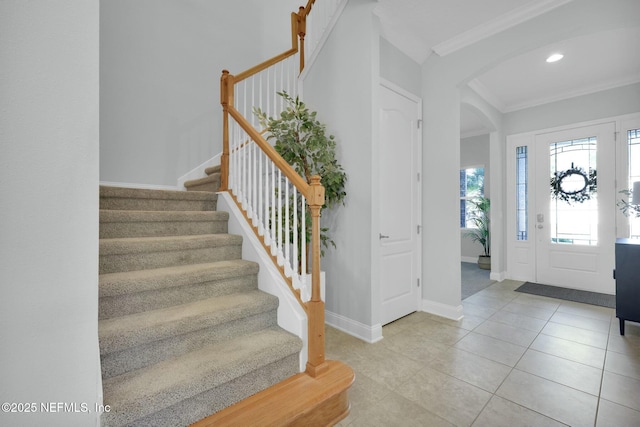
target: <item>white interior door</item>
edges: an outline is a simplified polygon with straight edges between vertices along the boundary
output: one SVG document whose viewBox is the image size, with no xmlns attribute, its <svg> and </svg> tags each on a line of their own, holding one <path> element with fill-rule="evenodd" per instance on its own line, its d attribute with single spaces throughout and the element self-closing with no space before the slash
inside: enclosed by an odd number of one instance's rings
<svg viewBox="0 0 640 427">
<path fill-rule="evenodd" d="M 535 140 L 536 159 L 535 165 L 535 209 L 532 213 L 535 230 L 536 282 L 570 288 L 613 294 L 615 289 L 612 273 L 614 266 L 615 216 L 615 130 L 614 122 L 562 131 L 536 135 Z"/>
<path fill-rule="evenodd" d="M 421 116 L 421 108 L 420 101 L 396 88 L 392 90 L 386 85 L 380 85 L 379 133 L 380 137 L 379 193 L 380 207 L 380 229 L 379 233 L 380 259 L 381 320 L 383 325 L 418 310 L 420 294 L 419 281 L 420 266 L 419 223 L 421 202 L 419 189 L 420 139 L 419 120 Z"/>
</svg>

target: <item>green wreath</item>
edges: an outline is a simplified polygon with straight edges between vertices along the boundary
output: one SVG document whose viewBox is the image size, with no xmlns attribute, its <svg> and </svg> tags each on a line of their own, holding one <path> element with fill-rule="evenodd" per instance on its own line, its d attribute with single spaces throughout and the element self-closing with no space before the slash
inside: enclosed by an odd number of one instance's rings
<svg viewBox="0 0 640 427">
<path fill-rule="evenodd" d="M 550 181 L 551 190 L 551 194 L 554 199 L 564 201 L 570 204 L 575 203 L 582 203 L 592 198 L 597 192 L 597 173 L 595 169 L 590 169 L 588 174 L 583 168 L 573 166 L 565 171 L 559 171 L 555 172 Z M 576 177 L 578 178 L 576 186 Z M 571 188 L 572 184 L 574 188 Z"/>
</svg>

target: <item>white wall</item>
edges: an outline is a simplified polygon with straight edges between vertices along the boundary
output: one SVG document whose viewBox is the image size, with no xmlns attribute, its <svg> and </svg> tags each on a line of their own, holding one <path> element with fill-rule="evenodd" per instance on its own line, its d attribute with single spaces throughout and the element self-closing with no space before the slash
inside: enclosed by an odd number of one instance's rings
<svg viewBox="0 0 640 427">
<path fill-rule="evenodd" d="M 638 83 L 590 94 L 513 112 L 504 115 L 504 135 L 509 135 L 550 128 L 570 124 L 640 112 L 640 83 Z"/>
<path fill-rule="evenodd" d="M 579 2 L 572 2 L 443 57 L 432 54 L 423 65 L 423 94 L 425 126 L 423 130 L 423 165 L 426 179 L 423 188 L 423 199 L 426 203 L 437 203 L 439 210 L 425 209 L 423 215 L 425 230 L 423 252 L 425 259 L 423 264 L 425 283 L 423 294 L 426 300 L 434 302 L 436 306 L 446 306 L 453 312 L 460 307 L 459 292 L 460 281 L 459 262 L 457 267 L 451 262 L 458 259 L 460 251 L 460 240 L 450 238 L 459 234 L 456 210 L 457 189 L 448 182 L 456 183 L 458 178 L 454 176 L 459 166 L 459 110 L 466 83 L 501 62 L 525 52 L 558 40 L 618 27 L 637 24 L 632 11 L 635 6 L 632 2 L 622 0 L 605 4 L 596 0 L 584 0 Z M 492 179 L 492 263 L 492 278 L 496 278 L 493 273 L 497 266 L 497 274 L 502 275 L 504 267 L 504 252 L 497 252 L 504 248 L 504 187 L 498 184 L 504 181 L 504 153 L 505 136 L 514 129 L 505 118 L 505 124 L 497 126 L 490 136 Z M 495 224 L 503 224 L 500 230 L 495 229 Z"/>
<path fill-rule="evenodd" d="M 385 39 L 381 37 L 379 42 L 380 50 L 380 77 L 392 82 L 409 92 L 419 97 L 421 96 L 421 66 L 414 61 Z"/>
<path fill-rule="evenodd" d="M 449 79 L 451 75 L 444 72 L 441 59 L 433 56 L 423 65 L 423 113 L 424 117 L 423 138 L 423 210 L 422 223 L 424 228 L 423 239 L 423 287 L 422 292 L 424 309 L 446 317 L 457 318 L 462 315 L 461 298 L 461 277 L 460 254 L 461 249 L 459 222 L 460 115 L 460 92 L 455 83 Z"/>
<path fill-rule="evenodd" d="M 39 1 L 5 0 L 0 3 L 0 186 L 0 396 L 0 402 L 36 403 L 37 413 L 0 413 L 0 424 L 18 426 L 97 426 L 99 421 L 94 406 L 102 401 L 98 339 L 98 84 L 99 0 L 57 0 Z M 85 405 L 93 413 L 44 413 L 40 404 L 49 402 Z"/>
<path fill-rule="evenodd" d="M 176 186 L 178 178 L 222 151 L 222 111 L 220 106 L 219 81 L 223 68 L 235 74 L 290 48 L 290 29 L 289 0 L 278 0 L 277 5 L 257 0 L 247 0 L 222 3 L 205 0 L 110 0 L 100 2 L 100 138 L 100 180 L 106 182 Z M 274 30 L 276 24 L 285 26 Z"/>
<path fill-rule="evenodd" d="M 327 124 L 328 131 L 336 136 L 338 157 L 347 174 L 345 207 L 338 207 L 336 211 L 323 213 L 323 223 L 331 225 L 332 235 L 338 249 L 328 251 L 322 261 L 322 269 L 326 271 L 326 309 L 354 325 L 367 328 L 376 323 L 373 303 L 376 299 L 376 279 L 372 270 L 372 229 L 377 202 L 372 194 L 375 174 L 372 168 L 377 161 L 374 157 L 372 109 L 375 102 L 373 88 L 377 82 L 378 52 L 378 35 L 372 16 L 375 0 L 351 0 L 304 82 L 305 103 L 313 110 L 318 111 L 318 119 Z"/>
</svg>

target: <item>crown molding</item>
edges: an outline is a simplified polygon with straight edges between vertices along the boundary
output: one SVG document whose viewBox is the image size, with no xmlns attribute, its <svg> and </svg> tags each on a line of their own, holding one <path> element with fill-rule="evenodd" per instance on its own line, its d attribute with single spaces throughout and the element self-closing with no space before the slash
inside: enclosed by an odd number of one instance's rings
<svg viewBox="0 0 640 427">
<path fill-rule="evenodd" d="M 550 97 L 541 98 L 524 103 L 509 105 L 500 111 L 503 113 L 508 113 L 529 108 L 573 98 L 613 89 L 633 84 L 640 83 L 640 77 L 630 77 L 632 78 L 623 79 L 613 82 L 609 82 L 605 84 L 597 85 L 592 86 L 573 91 L 566 92 Z"/>
<path fill-rule="evenodd" d="M 482 83 L 477 78 L 468 82 L 468 86 L 474 91 L 482 98 L 488 103 L 499 111 L 499 112 L 504 113 L 506 108 L 506 104 L 502 101 Z"/>
<path fill-rule="evenodd" d="M 442 57 L 496 34 L 536 17 L 572 1 L 573 0 L 542 0 L 524 6 L 502 15 L 482 25 L 472 28 L 457 36 L 433 47 L 433 51 Z"/>
<path fill-rule="evenodd" d="M 465 132 L 460 134 L 460 139 L 472 138 L 478 136 L 487 135 L 491 133 L 491 131 L 487 129 L 483 129 L 481 130 L 474 130 Z M 468 262 L 476 262 L 478 258 L 472 258 L 472 261 L 465 261 Z"/>
<path fill-rule="evenodd" d="M 496 96 L 483 84 L 477 79 L 471 80 L 467 85 L 487 102 L 503 114 L 509 113 L 546 104 L 560 101 L 576 97 L 625 86 L 640 83 L 640 76 L 634 76 L 629 78 L 619 80 L 614 82 L 582 88 L 578 90 L 561 93 L 551 97 L 540 98 L 522 103 L 508 105 L 503 102 Z"/>
</svg>

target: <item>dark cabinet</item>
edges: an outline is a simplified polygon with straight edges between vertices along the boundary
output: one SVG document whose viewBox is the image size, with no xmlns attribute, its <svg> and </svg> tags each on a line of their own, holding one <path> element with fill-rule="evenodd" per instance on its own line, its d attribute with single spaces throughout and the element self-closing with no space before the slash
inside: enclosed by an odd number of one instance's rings
<svg viewBox="0 0 640 427">
<path fill-rule="evenodd" d="M 615 251 L 615 269 L 616 291 L 616 317 L 619 318 L 620 326 L 620 334 L 624 336 L 624 331 L 625 321 L 640 322 L 640 239 L 631 239 L 621 238 L 616 240 Z"/>
</svg>

